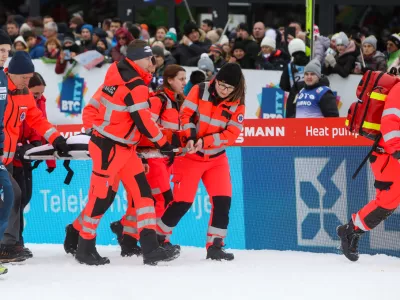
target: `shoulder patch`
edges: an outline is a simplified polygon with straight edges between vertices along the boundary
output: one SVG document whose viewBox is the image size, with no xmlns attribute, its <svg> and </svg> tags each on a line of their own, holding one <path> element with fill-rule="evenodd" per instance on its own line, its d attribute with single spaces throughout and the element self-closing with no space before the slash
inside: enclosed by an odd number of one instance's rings
<svg viewBox="0 0 400 300">
<path fill-rule="evenodd" d="M 244 115 L 243 114 L 239 114 L 237 117 L 237 119 L 239 123 L 243 123 L 244 119 Z"/>
<path fill-rule="evenodd" d="M 108 86 L 104 85 L 102 90 L 104 93 L 112 97 L 115 93 L 118 87 L 119 86 Z"/>
<path fill-rule="evenodd" d="M 324 89 L 323 87 L 319 87 L 316 91 L 317 94 L 318 92 L 318 94 L 322 92 Z"/>
</svg>

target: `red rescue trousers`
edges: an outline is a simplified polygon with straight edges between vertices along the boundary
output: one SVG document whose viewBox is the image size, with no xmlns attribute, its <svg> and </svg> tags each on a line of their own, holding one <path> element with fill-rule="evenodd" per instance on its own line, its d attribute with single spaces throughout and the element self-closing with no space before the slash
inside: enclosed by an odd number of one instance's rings
<svg viewBox="0 0 400 300">
<path fill-rule="evenodd" d="M 135 220 L 132 220 L 133 225 L 137 226 L 138 235 L 144 229 L 156 230 L 156 221 L 154 203 L 149 185 L 146 180 L 141 159 L 137 156 L 135 147 L 128 147 L 103 137 L 95 132 L 92 137 L 89 143 L 89 152 L 93 162 L 93 168 L 88 196 L 88 202 L 82 213 L 82 224 L 80 232 L 80 236 L 85 239 L 91 239 L 95 238 L 97 228 L 101 218 L 110 206 L 115 196 L 115 190 L 117 187 L 120 179 L 130 196 L 128 202 L 127 216 L 135 215 Z"/>
<path fill-rule="evenodd" d="M 368 231 L 374 228 L 393 213 L 400 203 L 400 162 L 388 154 L 379 154 L 374 152 L 370 159 L 372 170 L 375 178 L 376 198 L 371 201 L 355 214 L 352 215 L 353 222 L 356 227 L 364 231 Z"/>
<path fill-rule="evenodd" d="M 168 205 L 161 219 L 157 220 L 157 233 L 169 239 L 174 228 L 189 209 L 194 201 L 200 180 L 202 180 L 205 187 L 209 195 L 212 207 L 207 236 L 206 248 L 213 244 L 215 238 L 221 238 L 222 240 L 226 237 L 229 220 L 229 212 L 231 204 L 232 189 L 229 165 L 227 155 L 223 153 L 215 158 L 209 159 L 202 157 L 197 154 L 188 154 L 182 157 L 175 158 L 173 169 L 173 180 L 174 185 L 173 192 L 173 200 Z"/>
</svg>

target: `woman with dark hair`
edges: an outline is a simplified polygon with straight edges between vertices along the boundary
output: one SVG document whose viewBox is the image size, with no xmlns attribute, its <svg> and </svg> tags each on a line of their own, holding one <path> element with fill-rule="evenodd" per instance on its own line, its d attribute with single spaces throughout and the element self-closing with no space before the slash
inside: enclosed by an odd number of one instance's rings
<svg viewBox="0 0 400 300">
<path fill-rule="evenodd" d="M 20 234 L 19 242 L 20 246 L 24 247 L 24 242 L 22 234 L 23 234 L 24 224 L 23 212 L 25 207 L 29 204 L 32 196 L 32 169 L 30 161 L 27 161 L 23 158 L 26 151 L 30 149 L 47 143 L 47 141 L 42 137 L 32 128 L 27 125 L 26 121 L 22 121 L 20 133 L 17 145 L 16 155 L 13 161 L 13 176 L 17 182 L 21 189 L 22 195 L 21 203 Z M 30 80 L 28 86 L 36 101 L 37 107 L 43 112 L 43 117 L 47 119 L 46 108 L 46 104 L 45 106 L 46 99 L 43 95 L 46 85 L 46 84 L 43 78 L 39 73 L 35 72 L 33 76 Z M 48 171 L 50 173 L 55 169 L 56 165 L 55 161 L 47 161 Z"/>
<path fill-rule="evenodd" d="M 190 208 L 194 200 L 200 180 L 202 180 L 210 197 L 212 208 L 207 237 L 207 258 L 215 260 L 234 260 L 233 253 L 227 253 L 222 249 L 227 232 L 232 193 L 232 188 L 229 163 L 224 148 L 233 144 L 238 137 L 243 127 L 245 108 L 245 81 L 244 76 L 239 65 L 235 63 L 227 63 L 220 70 L 213 81 L 201 83 L 193 87 L 180 109 L 180 123 L 187 141 L 186 148 L 188 152 L 185 156 L 176 158 L 173 170 L 173 200 L 168 205 L 162 217 L 157 220 L 157 232 L 161 238 L 168 242 L 174 228 Z"/>
</svg>

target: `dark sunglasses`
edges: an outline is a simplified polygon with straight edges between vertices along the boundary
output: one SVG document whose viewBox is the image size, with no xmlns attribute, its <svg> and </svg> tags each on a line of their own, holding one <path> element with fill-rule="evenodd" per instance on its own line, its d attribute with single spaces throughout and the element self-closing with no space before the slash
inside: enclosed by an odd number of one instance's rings
<svg viewBox="0 0 400 300">
<path fill-rule="evenodd" d="M 117 37 L 117 40 L 125 40 L 127 38 L 125 37 Z"/>
</svg>

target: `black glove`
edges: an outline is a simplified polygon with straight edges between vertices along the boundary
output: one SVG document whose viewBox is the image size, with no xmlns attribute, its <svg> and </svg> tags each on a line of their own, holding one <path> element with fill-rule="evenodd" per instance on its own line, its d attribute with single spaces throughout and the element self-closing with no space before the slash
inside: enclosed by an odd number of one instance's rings
<svg viewBox="0 0 400 300">
<path fill-rule="evenodd" d="M 54 140 L 53 144 L 54 149 L 58 151 L 58 155 L 61 156 L 65 157 L 69 156 L 68 152 L 71 150 L 69 145 L 66 143 L 66 139 L 64 137 L 60 136 Z"/>
<path fill-rule="evenodd" d="M 176 153 L 173 151 L 174 149 L 172 145 L 168 142 L 165 145 L 160 148 L 160 152 L 163 154 L 167 155 L 169 157 L 168 166 L 171 166 L 173 164 L 175 157 Z"/>
<path fill-rule="evenodd" d="M 45 170 L 50 174 L 56 169 L 52 167 L 50 167 Z"/>
<path fill-rule="evenodd" d="M 17 147 L 16 153 L 15 156 L 16 159 L 22 161 L 24 160 L 24 156 L 27 151 L 35 147 L 31 144 L 24 144 L 21 146 Z"/>
</svg>

